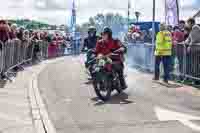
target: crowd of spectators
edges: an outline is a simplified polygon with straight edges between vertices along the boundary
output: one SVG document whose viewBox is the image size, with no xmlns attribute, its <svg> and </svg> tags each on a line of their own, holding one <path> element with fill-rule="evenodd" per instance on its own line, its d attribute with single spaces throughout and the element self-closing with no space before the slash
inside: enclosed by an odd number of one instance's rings
<svg viewBox="0 0 200 133">
<path fill-rule="evenodd" d="M 65 48 L 70 45 L 71 38 L 69 37 L 71 36 L 63 35 L 61 32 L 57 31 L 53 31 L 53 32 L 45 30 L 29 30 L 21 26 L 19 26 L 16 24 L 12 24 L 8 22 L 5 20 L 0 20 L 0 42 L 3 44 L 7 44 L 5 43 L 15 39 L 20 40 L 21 43 L 29 45 L 34 45 L 32 57 L 33 57 L 32 63 L 35 63 L 41 60 L 44 56 L 42 58 L 40 58 L 41 56 L 41 51 L 44 50 L 43 54 L 48 54 L 46 55 L 45 55 L 46 58 L 50 58 L 62 55 L 65 51 Z M 3 45 L 0 45 L 0 49 L 3 50 Z M 36 43 L 38 42 L 46 42 L 44 43 Z M 19 68 L 17 67 L 14 69 L 16 70 Z M 22 43 L 26 41 L 27 43 Z M 40 45 L 43 44 L 43 46 Z"/>
<path fill-rule="evenodd" d="M 180 21 L 178 26 L 173 27 L 173 30 L 171 31 L 173 40 L 173 54 L 172 56 L 173 58 L 172 63 L 174 68 L 176 58 L 178 59 L 179 69 L 180 73 L 184 74 L 189 77 L 193 78 L 193 81 L 198 82 L 199 82 L 199 80 L 195 81 L 194 78 L 200 79 L 200 65 L 199 67 L 200 61 L 200 25 L 196 23 L 194 19 L 192 18 L 191 18 L 187 20 L 187 22 L 184 21 Z M 171 30 L 169 29 L 168 29 L 169 31 Z"/>
<path fill-rule="evenodd" d="M 180 80 L 190 79 L 191 81 L 195 81 L 197 84 L 200 80 L 200 29 L 200 24 L 197 24 L 193 18 L 191 18 L 186 21 L 181 20 L 176 26 L 167 25 L 167 30 L 170 31 L 172 38 L 173 43 L 172 52 L 172 63 L 171 72 L 180 75 Z M 148 31 L 144 31 L 140 30 L 140 27 L 133 25 L 129 30 L 125 38 L 125 42 L 128 42 L 132 44 L 144 44 L 146 42 L 150 44 L 152 43 L 152 31 L 150 28 Z M 146 48 L 146 49 L 150 48 L 145 46 L 141 48 Z M 147 55 L 153 52 L 148 52 Z M 143 54 L 145 53 L 140 53 Z"/>
<path fill-rule="evenodd" d="M 0 20 L 0 41 L 4 43 L 9 40 L 16 39 L 18 39 L 22 41 L 44 41 L 48 42 L 49 46 L 48 46 L 50 51 L 49 52 L 50 55 L 48 56 L 53 56 L 52 52 L 55 51 L 56 47 L 57 47 L 67 41 L 68 42 L 70 41 L 70 37 L 62 34 L 58 32 L 50 33 L 49 31 L 35 30 L 30 30 L 26 29 L 23 27 L 22 26 L 20 27 L 15 24 L 8 23 L 8 22 L 4 20 Z M 34 50 L 36 52 L 40 50 L 40 48 L 36 46 Z"/>
<path fill-rule="evenodd" d="M 129 30 L 126 36 L 125 35 L 125 40 L 123 41 L 131 43 L 142 42 L 149 42 L 149 44 L 152 40 L 152 29 L 146 30 L 141 30 L 139 26 L 133 25 L 132 25 Z"/>
</svg>

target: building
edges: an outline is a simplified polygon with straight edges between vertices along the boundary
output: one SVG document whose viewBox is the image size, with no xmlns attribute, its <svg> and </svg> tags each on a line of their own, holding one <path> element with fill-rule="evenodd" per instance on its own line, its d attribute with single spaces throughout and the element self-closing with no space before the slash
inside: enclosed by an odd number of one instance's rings
<svg viewBox="0 0 200 133">
<path fill-rule="evenodd" d="M 200 24 L 200 10 L 193 16 L 198 24 L 199 22 Z"/>
</svg>

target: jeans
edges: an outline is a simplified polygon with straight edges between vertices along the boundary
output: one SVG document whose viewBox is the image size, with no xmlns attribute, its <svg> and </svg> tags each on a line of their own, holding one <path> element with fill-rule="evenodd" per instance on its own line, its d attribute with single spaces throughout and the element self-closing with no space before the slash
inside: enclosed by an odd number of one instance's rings
<svg viewBox="0 0 200 133">
<path fill-rule="evenodd" d="M 171 56 L 156 56 L 155 59 L 155 79 L 159 80 L 160 74 L 160 63 L 162 62 L 163 63 L 164 71 L 164 81 L 168 81 L 170 77 L 171 62 Z"/>
</svg>

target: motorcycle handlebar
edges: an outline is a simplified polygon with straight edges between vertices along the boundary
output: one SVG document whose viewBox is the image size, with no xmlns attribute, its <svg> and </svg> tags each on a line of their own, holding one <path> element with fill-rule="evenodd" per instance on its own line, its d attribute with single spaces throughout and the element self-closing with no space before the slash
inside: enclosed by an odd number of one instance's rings
<svg viewBox="0 0 200 133">
<path fill-rule="evenodd" d="M 120 48 L 106 55 L 103 55 L 102 58 L 106 57 L 115 56 L 119 55 L 119 53 L 115 53 L 120 51 Z M 98 58 L 98 57 L 97 57 L 92 60 L 87 63 L 90 63 L 94 61 L 99 59 Z"/>
</svg>

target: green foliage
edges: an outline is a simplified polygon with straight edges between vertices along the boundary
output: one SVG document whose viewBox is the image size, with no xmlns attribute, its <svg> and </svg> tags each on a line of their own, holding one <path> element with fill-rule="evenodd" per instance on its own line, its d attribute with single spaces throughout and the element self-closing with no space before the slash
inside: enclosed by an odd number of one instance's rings
<svg viewBox="0 0 200 133">
<path fill-rule="evenodd" d="M 22 26 L 28 29 L 38 29 L 47 28 L 51 25 L 49 25 L 45 23 L 32 20 L 25 19 L 21 19 L 19 20 L 8 20 L 11 24 L 15 23 L 16 24 L 19 26 Z"/>
</svg>

